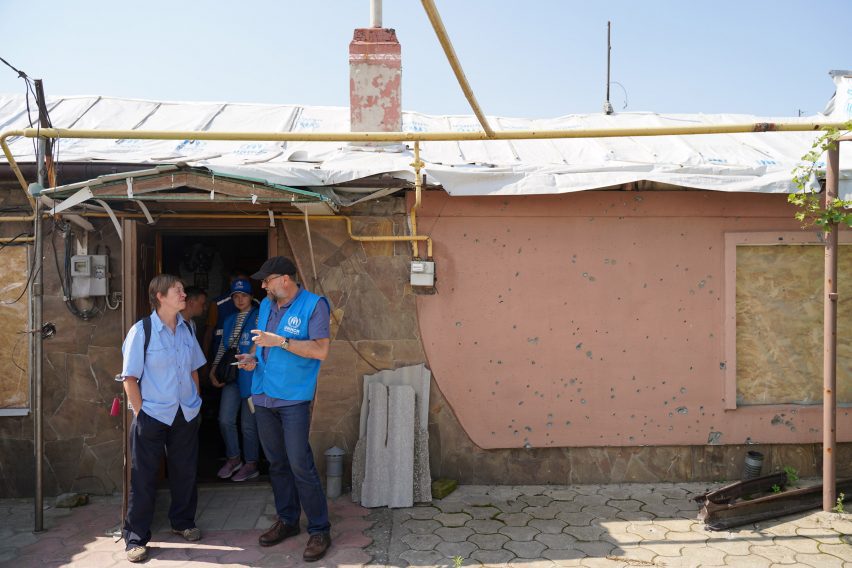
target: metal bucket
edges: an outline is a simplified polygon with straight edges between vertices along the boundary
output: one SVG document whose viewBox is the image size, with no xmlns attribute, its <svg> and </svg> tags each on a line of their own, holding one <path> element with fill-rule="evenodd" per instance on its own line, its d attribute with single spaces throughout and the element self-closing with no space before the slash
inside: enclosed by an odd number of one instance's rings
<svg viewBox="0 0 852 568">
<path fill-rule="evenodd" d="M 761 475 L 762 465 L 764 460 L 764 456 L 761 452 L 755 451 L 748 451 L 745 458 L 745 462 L 742 479 L 750 479 L 758 477 Z"/>
</svg>

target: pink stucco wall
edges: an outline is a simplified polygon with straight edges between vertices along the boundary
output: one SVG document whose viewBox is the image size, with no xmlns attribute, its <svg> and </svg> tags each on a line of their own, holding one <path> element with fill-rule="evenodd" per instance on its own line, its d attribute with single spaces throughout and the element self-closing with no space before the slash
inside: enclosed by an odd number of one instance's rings
<svg viewBox="0 0 852 568">
<path fill-rule="evenodd" d="M 672 445 L 767 443 L 811 443 L 821 441 L 821 406 L 756 406 L 725 410 L 726 383 L 725 335 L 734 331 L 725 327 L 725 233 L 799 230 L 784 195 L 729 194 L 706 192 L 632 192 L 610 191 L 551 196 L 451 198 L 442 192 L 427 192 L 418 219 L 419 231 L 433 236 L 437 276 L 437 295 L 418 297 L 417 307 L 422 340 L 434 377 L 470 438 L 482 448 Z M 852 411 L 842 407 L 838 413 L 838 440 L 852 441 Z"/>
</svg>

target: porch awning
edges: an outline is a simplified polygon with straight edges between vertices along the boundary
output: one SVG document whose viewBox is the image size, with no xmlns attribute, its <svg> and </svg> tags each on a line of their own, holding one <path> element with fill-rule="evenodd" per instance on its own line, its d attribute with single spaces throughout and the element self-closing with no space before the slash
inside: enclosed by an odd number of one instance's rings
<svg viewBox="0 0 852 568">
<path fill-rule="evenodd" d="M 40 196 L 49 198 L 52 213 L 58 213 L 96 201 L 112 202 L 118 209 L 127 204 L 145 203 L 144 210 L 176 209 L 192 211 L 218 209 L 224 204 L 240 204 L 243 211 L 261 213 L 273 208 L 279 214 L 298 214 L 306 210 L 312 213 L 332 214 L 338 209 L 330 198 L 319 193 L 274 183 L 264 179 L 230 174 L 224 175 L 206 167 L 191 167 L 179 164 L 169 164 L 122 173 L 105 175 L 85 181 L 43 190 Z"/>
</svg>

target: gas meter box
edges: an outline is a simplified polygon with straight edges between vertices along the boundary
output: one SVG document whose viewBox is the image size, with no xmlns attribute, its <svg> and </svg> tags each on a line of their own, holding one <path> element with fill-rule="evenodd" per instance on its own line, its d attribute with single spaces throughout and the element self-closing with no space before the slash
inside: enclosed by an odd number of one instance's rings
<svg viewBox="0 0 852 568">
<path fill-rule="evenodd" d="M 410 283 L 411 286 L 422 287 L 434 287 L 435 281 L 435 266 L 433 261 L 426 261 L 416 260 L 411 262 Z"/>
<path fill-rule="evenodd" d="M 108 296 L 108 255 L 76 255 L 71 257 L 71 295 L 72 299 L 104 296 Z"/>
</svg>

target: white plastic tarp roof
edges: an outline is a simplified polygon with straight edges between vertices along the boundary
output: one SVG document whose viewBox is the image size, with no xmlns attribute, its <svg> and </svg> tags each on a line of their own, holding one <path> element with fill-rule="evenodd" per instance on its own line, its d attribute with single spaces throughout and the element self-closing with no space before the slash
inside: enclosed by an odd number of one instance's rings
<svg viewBox="0 0 852 568">
<path fill-rule="evenodd" d="M 687 188 L 722 191 L 780 193 L 793 191 L 790 173 L 820 133 L 787 132 L 614 138 L 499 141 L 423 142 L 420 147 L 428 182 L 441 184 L 449 194 L 473 196 L 551 194 L 596 189 L 646 180 Z M 102 161 L 146 164 L 185 162 L 223 174 L 262 179 L 275 184 L 302 187 L 330 186 L 385 173 L 410 182 L 413 178 L 411 150 L 395 147 L 388 151 L 365 151 L 344 143 L 187 141 L 63 139 L 59 145 L 59 161 Z M 346 132 L 350 129 L 348 108 L 196 102 L 160 102 L 92 96 L 50 98 L 49 111 L 53 125 L 57 128 L 285 132 Z M 626 128 L 790 121 L 844 121 L 852 119 L 852 72 L 832 72 L 837 91 L 824 114 L 798 118 L 777 118 L 746 115 L 670 115 L 651 113 L 572 115 L 551 119 L 488 118 L 494 130 L 565 130 L 589 128 Z M 433 116 L 406 111 L 402 128 L 407 131 L 479 131 L 480 127 L 474 116 Z M 24 97 L 0 95 L 0 131 L 29 127 Z M 841 144 L 841 197 L 852 199 L 852 143 Z M 34 162 L 32 139 L 15 138 L 9 144 L 17 161 Z"/>
</svg>

